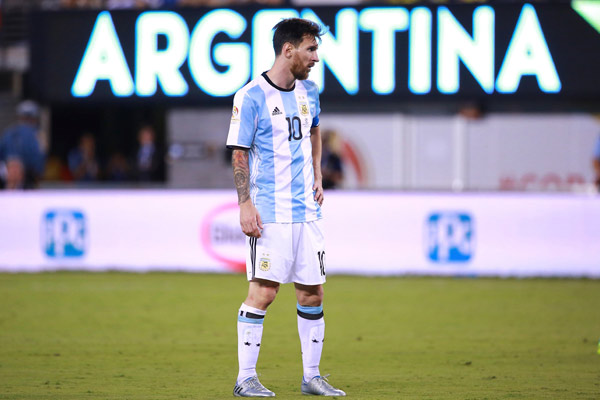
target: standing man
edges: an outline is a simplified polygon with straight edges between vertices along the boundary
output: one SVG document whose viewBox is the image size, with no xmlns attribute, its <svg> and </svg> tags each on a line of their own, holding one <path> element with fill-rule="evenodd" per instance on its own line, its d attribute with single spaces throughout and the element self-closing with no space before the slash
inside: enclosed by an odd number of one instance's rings
<svg viewBox="0 0 600 400">
<path fill-rule="evenodd" d="M 232 161 L 240 211 L 241 230 L 247 235 L 247 277 L 249 281 L 248 295 L 238 311 L 238 348 L 239 372 L 234 390 L 234 396 L 251 397 L 271 397 L 276 395 L 259 382 L 256 369 L 267 307 L 275 300 L 280 284 L 294 282 L 297 299 L 298 328 L 301 344 L 304 376 L 300 387 L 303 394 L 334 396 L 345 396 L 344 392 L 331 386 L 320 374 L 319 367 L 324 338 L 323 290 L 322 285 L 325 281 L 325 261 L 324 240 L 321 224 L 321 206 L 323 199 L 321 167 L 321 137 L 319 127 L 320 106 L 317 86 L 307 79 L 311 68 L 319 61 L 317 50 L 322 32 L 319 25 L 305 19 L 291 18 L 280 21 L 274 28 L 273 44 L 276 58 L 272 68 L 239 90 L 235 96 L 227 146 L 233 148 Z"/>
<path fill-rule="evenodd" d="M 17 116 L 17 123 L 7 128 L 0 137 L 0 181 L 5 180 L 6 189 L 30 189 L 38 187 L 39 182 L 44 172 L 45 164 L 45 158 L 38 139 L 38 128 L 40 112 L 37 104 L 29 99 L 18 104 L 16 112 Z"/>
</svg>

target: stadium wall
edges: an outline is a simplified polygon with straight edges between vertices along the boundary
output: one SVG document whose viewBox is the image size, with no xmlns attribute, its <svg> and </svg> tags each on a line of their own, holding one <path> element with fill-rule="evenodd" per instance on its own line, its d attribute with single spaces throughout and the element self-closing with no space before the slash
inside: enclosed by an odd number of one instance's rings
<svg viewBox="0 0 600 400">
<path fill-rule="evenodd" d="M 459 115 L 438 114 L 424 115 L 396 112 L 331 112 L 325 108 L 320 118 L 323 136 L 333 132 L 337 138 L 337 153 L 341 156 L 344 178 L 341 184 L 343 189 L 462 190 L 487 190 L 558 191 L 585 190 L 594 180 L 592 164 L 593 152 L 600 133 L 600 119 L 590 113 L 490 113 L 474 119 Z M 217 109 L 175 109 L 168 112 L 167 125 L 170 161 L 168 175 L 169 186 L 176 188 L 231 188 L 231 158 L 222 154 L 231 116 L 231 108 Z"/>
<path fill-rule="evenodd" d="M 438 275 L 524 277 L 535 276 L 600 278 L 600 202 L 596 196 L 568 194 L 478 193 L 470 194 L 337 191 L 327 193 L 324 207 L 326 238 L 326 267 L 329 274 L 381 275 Z M 4 193 L 0 194 L 0 271 L 31 272 L 51 270 L 72 270 L 177 271 L 227 273 L 243 271 L 245 256 L 244 237 L 239 228 L 236 196 L 234 191 L 175 191 L 129 190 L 115 191 L 89 190 Z"/>
</svg>

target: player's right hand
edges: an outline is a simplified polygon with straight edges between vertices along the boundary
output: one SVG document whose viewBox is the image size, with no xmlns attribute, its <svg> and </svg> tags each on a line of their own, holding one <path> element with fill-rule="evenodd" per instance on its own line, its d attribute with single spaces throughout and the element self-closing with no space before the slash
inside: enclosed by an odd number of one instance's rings
<svg viewBox="0 0 600 400">
<path fill-rule="evenodd" d="M 242 231 L 248 236 L 252 237 L 261 238 L 261 231 L 263 228 L 262 222 L 259 214 L 257 210 L 250 199 L 247 199 L 244 203 L 240 204 L 240 223 Z"/>
</svg>

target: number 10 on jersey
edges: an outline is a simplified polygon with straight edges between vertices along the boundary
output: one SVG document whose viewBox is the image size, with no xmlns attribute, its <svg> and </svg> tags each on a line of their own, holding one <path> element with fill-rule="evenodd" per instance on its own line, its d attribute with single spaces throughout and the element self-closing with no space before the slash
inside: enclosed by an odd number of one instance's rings
<svg viewBox="0 0 600 400">
<path fill-rule="evenodd" d="M 291 117 L 286 117 L 286 119 L 288 123 L 289 135 L 288 139 L 289 141 L 302 139 L 303 135 L 302 132 L 301 121 L 299 117 L 295 116 L 291 119 L 289 118 Z"/>
</svg>

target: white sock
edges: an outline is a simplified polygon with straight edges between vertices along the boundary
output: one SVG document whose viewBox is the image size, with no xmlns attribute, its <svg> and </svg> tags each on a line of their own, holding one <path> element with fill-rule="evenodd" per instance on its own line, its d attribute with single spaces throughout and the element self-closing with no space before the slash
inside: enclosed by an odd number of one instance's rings
<svg viewBox="0 0 600 400">
<path fill-rule="evenodd" d="M 241 383 L 248 378 L 257 375 L 256 370 L 256 366 L 260 348 L 263 330 L 263 321 L 267 311 L 254 308 L 242 303 L 238 313 L 238 320 L 237 324 L 238 334 L 238 351 L 239 371 L 237 379 L 237 383 Z"/>
<path fill-rule="evenodd" d="M 314 307 L 309 307 L 298 305 L 297 304 L 298 322 L 298 328 L 301 344 L 303 366 L 304 380 L 307 382 L 315 376 L 320 376 L 319 367 L 324 338 L 325 325 L 322 306 Z"/>
</svg>

